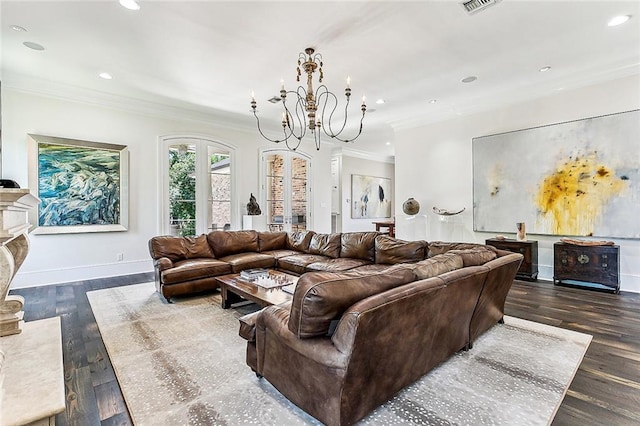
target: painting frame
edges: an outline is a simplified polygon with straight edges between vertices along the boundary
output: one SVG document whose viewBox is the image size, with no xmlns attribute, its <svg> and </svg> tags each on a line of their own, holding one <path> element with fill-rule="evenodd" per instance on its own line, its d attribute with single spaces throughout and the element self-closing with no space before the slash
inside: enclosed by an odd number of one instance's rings
<svg viewBox="0 0 640 426">
<path fill-rule="evenodd" d="M 129 225 L 129 152 L 127 146 L 115 144 L 32 134 L 28 134 L 29 184 L 31 191 L 42 201 L 37 209 L 32 209 L 29 214 L 29 220 L 34 227 L 33 234 L 67 234 L 128 231 Z"/>
<path fill-rule="evenodd" d="M 640 163 L 636 154 L 640 137 L 640 110 L 637 109 L 472 138 L 473 174 L 473 229 L 477 232 L 515 233 L 517 222 L 525 222 L 528 234 L 539 235 L 617 238 L 640 238 L 640 224 L 636 219 L 640 212 Z"/>
<path fill-rule="evenodd" d="M 355 174 L 351 174 L 351 219 L 366 219 L 391 218 L 392 189 L 391 186 L 391 179 L 387 178 Z"/>
</svg>

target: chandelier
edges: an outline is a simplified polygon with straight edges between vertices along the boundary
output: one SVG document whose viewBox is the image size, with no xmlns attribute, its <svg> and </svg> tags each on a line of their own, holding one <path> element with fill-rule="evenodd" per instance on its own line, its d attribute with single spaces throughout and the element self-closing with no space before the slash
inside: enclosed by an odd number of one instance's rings
<svg viewBox="0 0 640 426">
<path fill-rule="evenodd" d="M 271 139 L 264 134 L 260 126 L 260 122 L 257 112 L 257 105 L 254 93 L 252 93 L 251 108 L 257 122 L 257 127 L 261 135 L 270 142 L 277 143 L 285 142 L 288 149 L 294 151 L 299 147 L 303 138 L 307 135 L 307 130 L 313 136 L 316 148 L 319 151 L 322 132 L 331 139 L 347 143 L 352 142 L 359 137 L 362 132 L 362 124 L 366 110 L 365 98 L 363 95 L 361 108 L 362 114 L 357 134 L 349 139 L 341 137 L 347 123 L 348 115 L 348 108 L 351 96 L 350 77 L 347 77 L 347 82 L 345 90 L 346 103 L 344 109 L 344 120 L 340 123 L 335 123 L 334 114 L 338 107 L 338 97 L 323 84 L 319 84 L 315 92 L 313 86 L 313 75 L 317 70 L 319 74 L 318 84 L 323 82 L 323 68 L 322 56 L 310 47 L 299 54 L 296 80 L 299 82 L 302 74 L 301 69 L 307 74 L 307 88 L 299 85 L 296 91 L 285 91 L 284 81 L 281 80 L 280 99 L 275 97 L 275 101 L 281 100 L 283 107 L 281 124 L 284 135 L 282 139 Z M 295 103 L 291 109 L 287 104 L 288 95 L 293 97 Z"/>
</svg>

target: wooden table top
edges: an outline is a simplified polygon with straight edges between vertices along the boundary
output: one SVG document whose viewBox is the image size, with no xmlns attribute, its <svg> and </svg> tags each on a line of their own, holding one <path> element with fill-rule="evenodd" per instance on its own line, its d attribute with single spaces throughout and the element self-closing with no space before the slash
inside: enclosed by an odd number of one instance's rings
<svg viewBox="0 0 640 426">
<path fill-rule="evenodd" d="M 293 295 L 287 292 L 283 291 L 281 287 L 268 288 L 259 286 L 253 282 L 242 278 L 238 272 L 234 274 L 229 274 L 216 277 L 222 287 L 225 286 L 232 292 L 244 298 L 255 302 L 263 306 L 279 304 L 291 300 Z M 275 270 L 269 270 L 270 276 L 285 276 L 288 280 L 288 284 L 292 283 L 296 283 L 299 277 Z"/>
</svg>

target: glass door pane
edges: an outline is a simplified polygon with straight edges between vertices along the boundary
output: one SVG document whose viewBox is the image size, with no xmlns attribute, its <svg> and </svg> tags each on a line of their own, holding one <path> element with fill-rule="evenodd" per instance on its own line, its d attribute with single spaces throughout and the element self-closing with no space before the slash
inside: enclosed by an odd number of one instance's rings
<svg viewBox="0 0 640 426">
<path fill-rule="evenodd" d="M 171 235 L 188 236 L 195 235 L 196 213 L 196 148 L 194 144 L 177 144 L 169 146 L 169 225 Z"/>
<path fill-rule="evenodd" d="M 310 162 L 304 157 L 288 152 L 268 153 L 263 156 L 265 175 L 264 185 L 268 231 L 299 231 L 307 229 L 309 188 L 308 186 L 309 176 L 308 170 Z"/>
<path fill-rule="evenodd" d="M 266 203 L 267 229 L 270 231 L 281 231 L 285 229 L 285 184 L 284 179 L 285 173 L 284 156 L 279 154 L 271 154 L 266 156 Z"/>
<path fill-rule="evenodd" d="M 307 168 L 308 160 L 300 157 L 292 157 L 291 166 L 291 214 L 292 216 L 291 227 L 293 231 L 301 231 L 307 229 L 307 184 L 308 180 L 307 173 Z"/>
<path fill-rule="evenodd" d="M 208 168 L 210 188 L 208 200 L 208 230 L 226 230 L 230 229 L 231 223 L 231 177 L 230 156 L 228 152 L 224 152 L 212 146 L 207 146 Z"/>
</svg>

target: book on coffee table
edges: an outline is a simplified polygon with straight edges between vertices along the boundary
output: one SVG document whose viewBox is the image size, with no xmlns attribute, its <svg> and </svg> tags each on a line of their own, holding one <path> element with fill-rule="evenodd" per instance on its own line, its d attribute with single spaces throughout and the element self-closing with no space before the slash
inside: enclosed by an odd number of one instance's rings
<svg viewBox="0 0 640 426">
<path fill-rule="evenodd" d="M 261 277 L 267 277 L 269 274 L 267 270 L 266 269 L 258 268 L 252 268 L 254 269 L 249 269 L 241 271 L 240 273 L 240 277 L 246 280 L 254 280 Z"/>
</svg>

